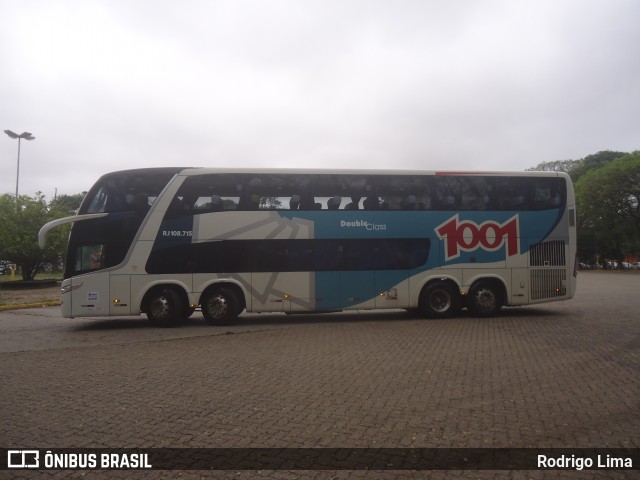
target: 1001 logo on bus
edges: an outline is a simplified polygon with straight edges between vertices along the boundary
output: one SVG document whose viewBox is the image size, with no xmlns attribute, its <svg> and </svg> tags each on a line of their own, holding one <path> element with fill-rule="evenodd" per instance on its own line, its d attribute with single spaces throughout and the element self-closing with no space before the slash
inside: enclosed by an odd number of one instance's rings
<svg viewBox="0 0 640 480">
<path fill-rule="evenodd" d="M 480 224 L 467 220 L 460 222 L 458 213 L 456 215 L 436 227 L 435 231 L 440 239 L 445 241 L 445 257 L 447 261 L 459 257 L 462 251 L 469 252 L 481 248 L 487 251 L 497 251 L 506 245 L 507 256 L 517 255 L 519 251 L 519 220 L 518 214 L 501 224 L 494 221 L 486 221 Z"/>
</svg>

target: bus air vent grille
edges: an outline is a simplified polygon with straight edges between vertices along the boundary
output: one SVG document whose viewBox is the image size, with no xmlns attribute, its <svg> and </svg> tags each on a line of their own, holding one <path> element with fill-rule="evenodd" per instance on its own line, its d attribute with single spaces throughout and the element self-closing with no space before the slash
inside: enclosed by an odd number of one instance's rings
<svg viewBox="0 0 640 480">
<path fill-rule="evenodd" d="M 529 264 L 533 267 L 551 267 L 566 266 L 565 255 L 565 245 L 564 241 L 561 240 L 557 241 L 552 241 L 542 242 L 532 247 L 529 253 Z"/>
<path fill-rule="evenodd" d="M 540 269 L 536 268 L 531 270 L 531 300 L 560 297 L 566 295 L 566 269 L 551 268 Z"/>
</svg>

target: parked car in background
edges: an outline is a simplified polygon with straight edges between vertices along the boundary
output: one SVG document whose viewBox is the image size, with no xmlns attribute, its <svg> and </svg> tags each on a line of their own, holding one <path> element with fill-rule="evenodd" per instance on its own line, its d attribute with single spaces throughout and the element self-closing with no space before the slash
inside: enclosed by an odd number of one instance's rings
<svg viewBox="0 0 640 480">
<path fill-rule="evenodd" d="M 0 275 L 10 274 L 11 273 L 10 266 L 12 263 L 6 260 L 0 260 Z"/>
</svg>

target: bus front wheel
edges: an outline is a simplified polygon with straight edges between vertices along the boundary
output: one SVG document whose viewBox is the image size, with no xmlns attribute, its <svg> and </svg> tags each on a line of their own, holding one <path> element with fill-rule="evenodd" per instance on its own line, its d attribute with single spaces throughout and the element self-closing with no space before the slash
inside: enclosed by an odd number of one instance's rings
<svg viewBox="0 0 640 480">
<path fill-rule="evenodd" d="M 488 317 L 497 315 L 501 308 L 503 300 L 502 290 L 495 282 L 481 281 L 472 286 L 469 292 L 468 299 L 468 307 L 472 314 L 482 317 Z"/>
<path fill-rule="evenodd" d="M 208 324 L 215 325 L 219 325 L 228 323 L 234 320 L 240 312 L 240 302 L 236 294 L 232 288 L 217 288 L 207 294 L 201 304 L 202 313 Z"/>
<path fill-rule="evenodd" d="M 163 288 L 152 293 L 147 303 L 146 312 L 148 319 L 155 325 L 163 327 L 168 327 L 176 325 L 182 317 L 185 310 L 181 297 L 173 288 Z"/>
<path fill-rule="evenodd" d="M 432 318 L 447 318 L 453 315 L 458 309 L 458 294 L 450 283 L 445 281 L 438 281 L 428 285 L 421 293 L 419 304 L 419 310 L 422 315 Z"/>
</svg>

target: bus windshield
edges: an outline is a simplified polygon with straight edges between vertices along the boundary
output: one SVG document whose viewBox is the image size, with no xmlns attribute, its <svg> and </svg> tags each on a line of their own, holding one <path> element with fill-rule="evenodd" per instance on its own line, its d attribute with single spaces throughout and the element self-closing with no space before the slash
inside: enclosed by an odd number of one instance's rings
<svg viewBox="0 0 640 480">
<path fill-rule="evenodd" d="M 74 223 L 71 231 L 65 266 L 65 278 L 80 274 L 115 266 L 123 261 L 146 214 L 161 192 L 180 168 L 154 168 L 110 173 L 101 177 L 87 194 L 80 207 L 78 215 L 105 213 L 109 214 L 102 217 Z"/>
<path fill-rule="evenodd" d="M 124 212 L 129 211 L 147 211 L 172 177 L 179 169 L 170 169 L 143 169 L 109 174 L 102 177 L 87 194 L 79 210 L 79 214 Z"/>
</svg>

